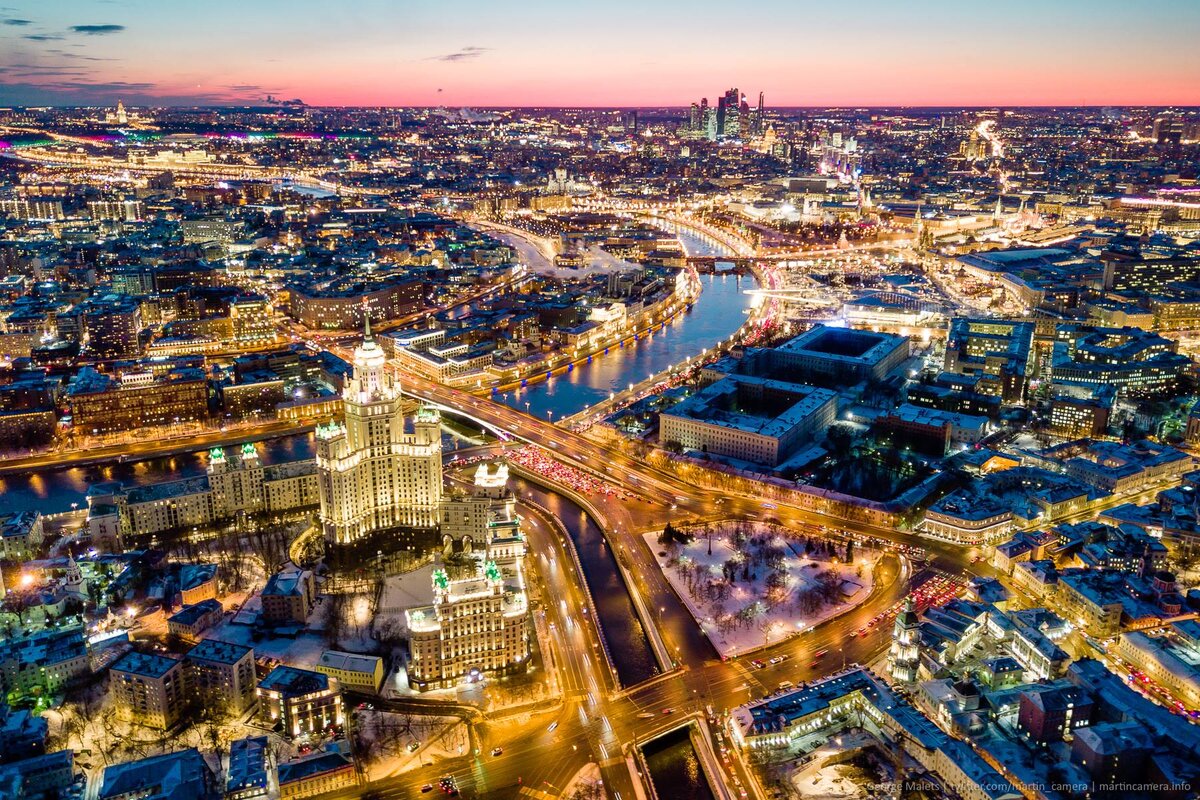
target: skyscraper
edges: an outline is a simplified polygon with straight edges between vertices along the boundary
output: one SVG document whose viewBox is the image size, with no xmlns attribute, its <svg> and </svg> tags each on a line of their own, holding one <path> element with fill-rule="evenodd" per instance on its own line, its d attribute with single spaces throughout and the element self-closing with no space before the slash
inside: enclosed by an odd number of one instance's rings
<svg viewBox="0 0 1200 800">
<path fill-rule="evenodd" d="M 373 533 L 399 527 L 435 527 L 442 495 L 442 474 L 440 416 L 436 410 L 422 406 L 412 418 L 406 417 L 398 383 L 386 368 L 386 356 L 371 335 L 368 319 L 363 343 L 354 352 L 353 373 L 343 392 L 345 423 L 317 427 L 317 461 L 320 483 L 320 517 L 327 543 L 345 544 Z"/>
</svg>

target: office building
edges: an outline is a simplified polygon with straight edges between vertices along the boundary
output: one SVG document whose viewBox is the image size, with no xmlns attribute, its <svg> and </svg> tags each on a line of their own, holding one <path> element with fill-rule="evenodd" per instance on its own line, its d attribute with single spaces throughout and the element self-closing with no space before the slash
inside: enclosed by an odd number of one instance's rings
<svg viewBox="0 0 1200 800">
<path fill-rule="evenodd" d="M 976 385 L 976 391 L 982 394 L 999 396 L 1006 403 L 1018 403 L 1023 399 L 1027 380 L 1027 371 L 1035 327 L 1034 323 L 986 319 L 954 318 L 951 323 L 945 350 L 945 368 L 947 372 L 978 376 L 982 379 Z"/>
<path fill-rule="evenodd" d="M 802 384 L 738 374 L 726 377 L 702 389 L 659 414 L 659 442 L 666 447 L 677 445 L 683 449 L 775 467 L 787 460 L 801 445 L 820 440 L 829 426 L 836 419 L 838 398 L 836 392 Z"/>
<path fill-rule="evenodd" d="M 1113 387 L 1119 396 L 1152 394 L 1173 389 L 1183 374 L 1191 368 L 1191 360 L 1186 356 L 1176 352 L 1176 342 L 1153 333 L 1134 328 L 1092 328 L 1085 326 L 1067 325 L 1058 329 L 1051 356 L 1051 378 L 1056 388 L 1080 394 L 1093 394 L 1104 387 Z"/>
</svg>

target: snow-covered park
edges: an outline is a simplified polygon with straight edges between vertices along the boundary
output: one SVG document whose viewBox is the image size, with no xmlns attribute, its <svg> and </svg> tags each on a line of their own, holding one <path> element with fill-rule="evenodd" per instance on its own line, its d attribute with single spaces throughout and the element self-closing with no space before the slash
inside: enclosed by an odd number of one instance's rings
<svg viewBox="0 0 1200 800">
<path fill-rule="evenodd" d="M 873 567 L 880 552 L 853 546 L 848 554 L 845 544 L 794 534 L 767 523 L 730 520 L 687 529 L 645 533 L 645 539 L 668 579 L 721 655 L 730 656 L 796 635 L 864 601 L 871 591 Z"/>
</svg>

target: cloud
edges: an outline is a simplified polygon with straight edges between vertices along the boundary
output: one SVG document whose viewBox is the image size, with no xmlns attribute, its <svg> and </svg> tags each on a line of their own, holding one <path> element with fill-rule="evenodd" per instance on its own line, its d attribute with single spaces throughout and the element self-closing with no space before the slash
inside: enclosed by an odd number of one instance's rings
<svg viewBox="0 0 1200 800">
<path fill-rule="evenodd" d="M 41 42 L 48 41 L 61 40 L 63 37 L 59 35 L 51 34 L 29 34 L 22 37 L 23 38 L 32 41 L 36 41 Z"/>
<path fill-rule="evenodd" d="M 15 18 L 9 18 L 2 20 L 2 23 L 7 26 L 25 26 L 33 24 L 31 20 Z"/>
<path fill-rule="evenodd" d="M 46 88 L 67 91 L 115 92 L 126 91 L 137 92 L 150 90 L 156 88 L 157 84 L 146 82 L 125 82 L 121 81 L 105 82 L 81 81 L 62 81 L 54 83 L 46 84 Z"/>
<path fill-rule="evenodd" d="M 125 25 L 109 24 L 92 24 L 88 25 L 76 25 L 69 27 L 72 32 L 88 35 L 102 35 L 119 32 L 125 30 Z"/>
<path fill-rule="evenodd" d="M 112 106 L 118 97 L 130 105 L 147 106 L 220 106 L 228 103 L 228 99 L 206 93 L 176 94 L 150 83 L 116 82 L 91 82 L 82 77 L 55 82 L 21 80 L 18 76 L 5 75 L 0 82 L 0 105 L 33 106 L 45 105 L 66 106 Z"/>
<path fill-rule="evenodd" d="M 107 61 L 116 61 L 120 59 L 107 57 L 89 56 L 69 52 L 59 49 L 46 49 L 46 53 L 58 56 L 62 58 L 73 60 L 79 60 L 96 62 Z"/>
<path fill-rule="evenodd" d="M 473 59 L 478 57 L 491 50 L 491 48 L 472 46 L 466 46 L 455 52 L 431 57 L 426 60 L 434 60 L 446 62 L 455 62 Z"/>
</svg>

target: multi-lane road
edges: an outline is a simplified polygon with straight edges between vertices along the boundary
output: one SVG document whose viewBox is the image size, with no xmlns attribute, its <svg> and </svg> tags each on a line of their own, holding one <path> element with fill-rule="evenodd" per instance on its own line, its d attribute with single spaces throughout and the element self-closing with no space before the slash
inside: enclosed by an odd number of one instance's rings
<svg viewBox="0 0 1200 800">
<path fill-rule="evenodd" d="M 556 667 L 563 703 L 557 714 L 540 714 L 522 725 L 494 726 L 475 754 L 408 774 L 406 781 L 372 783 L 371 789 L 387 797 L 419 796 L 421 786 L 446 774 L 454 775 L 465 796 L 505 796 L 539 790 L 555 796 L 573 772 L 591 760 L 600 764 L 611 797 L 635 798 L 632 776 L 625 759 L 632 746 L 647 741 L 709 707 L 719 713 L 776 690 L 785 680 L 794 683 L 815 679 L 853 663 L 870 663 L 890 645 L 890 623 L 867 625 L 903 598 L 911 585 L 939 572 L 954 574 L 987 573 L 987 565 L 970 561 L 971 551 L 952 545 L 919 540 L 929 555 L 928 565 L 912 565 L 893 554 L 886 556 L 877 568 L 873 592 L 862 604 L 805 633 L 738 658 L 721 660 L 669 585 L 640 534 L 682 515 L 695 518 L 765 514 L 762 499 L 724 491 L 698 488 L 615 447 L 600 444 L 487 399 L 406 374 L 401 382 L 405 392 L 517 439 L 536 444 L 557 458 L 630 490 L 628 495 L 588 497 L 595 513 L 603 518 L 606 537 L 631 579 L 629 589 L 649 612 L 643 623 L 654 627 L 674 662 L 665 673 L 635 686 L 620 687 L 600 645 L 602 639 L 566 541 L 552 516 L 526 505 L 531 557 L 551 648 L 542 658 Z M 864 523 L 835 519 L 779 502 L 768 513 L 786 527 L 822 526 L 906 544 L 919 543 L 914 535 Z M 492 745 L 505 749 L 498 758 L 489 756 Z M 767 663 L 758 669 L 751 659 Z"/>
</svg>

